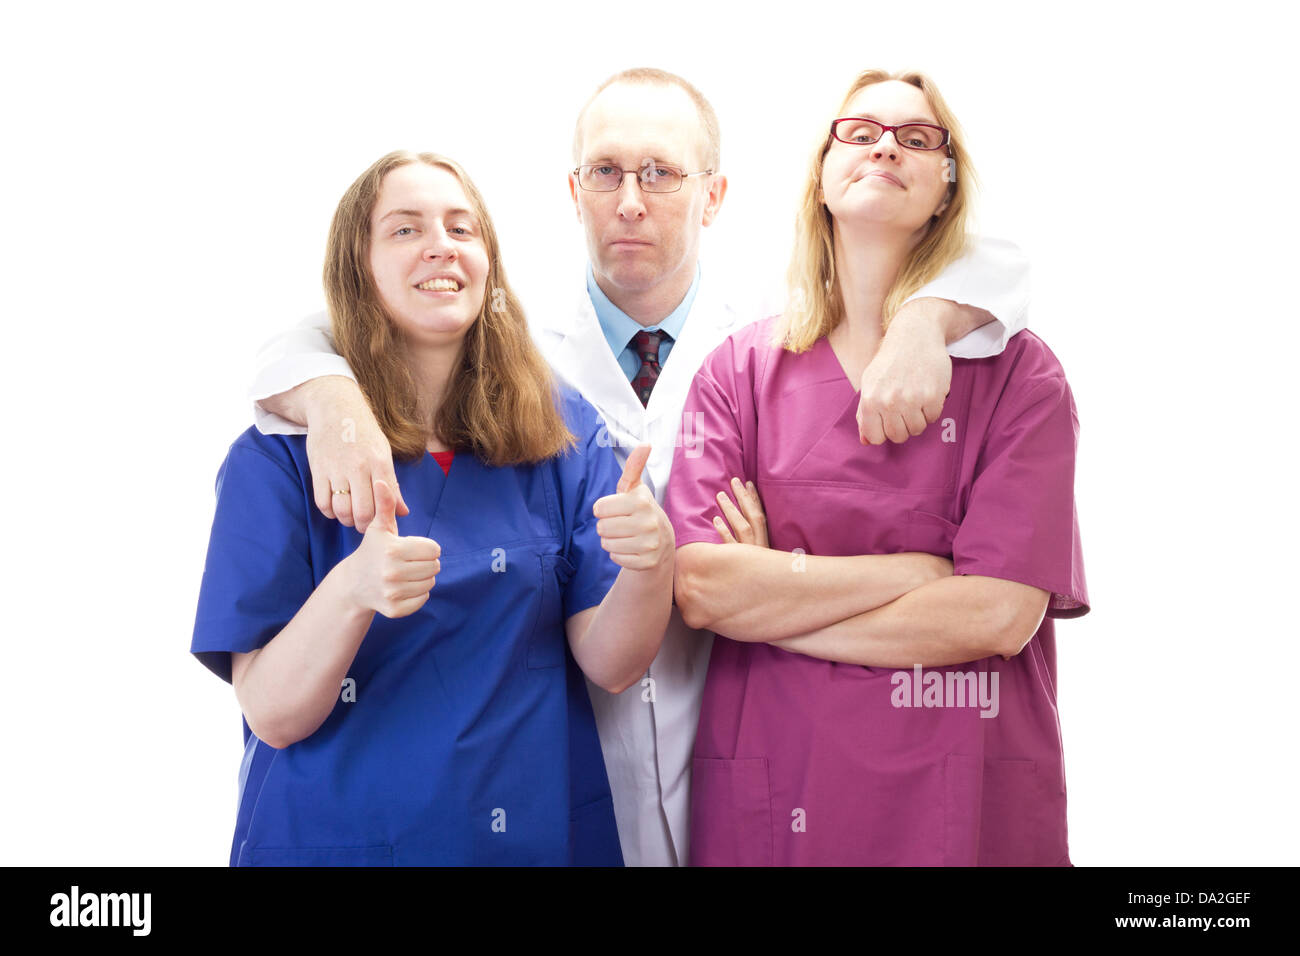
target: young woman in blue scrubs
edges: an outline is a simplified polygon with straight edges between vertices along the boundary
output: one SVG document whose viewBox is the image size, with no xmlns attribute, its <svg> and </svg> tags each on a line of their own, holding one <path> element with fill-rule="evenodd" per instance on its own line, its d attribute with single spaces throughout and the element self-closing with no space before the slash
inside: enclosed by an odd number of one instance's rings
<svg viewBox="0 0 1300 956">
<path fill-rule="evenodd" d="M 246 721 L 232 865 L 619 864 L 618 843 L 599 742 L 582 674 L 615 693 L 637 682 L 655 655 L 670 613 L 674 548 L 671 525 L 638 477 L 648 449 L 637 449 L 621 477 L 595 411 L 575 392 L 556 388 L 501 268 L 496 235 L 479 193 L 457 164 L 434 154 L 391 153 L 374 164 L 344 194 L 331 228 L 324 278 L 334 334 L 394 449 L 405 512 L 399 519 L 393 488 L 375 482 L 376 517 L 363 535 L 321 514 L 314 501 L 304 436 L 265 436 L 253 428 L 236 439 L 218 475 L 216 510 L 191 651 L 233 686 Z"/>
</svg>

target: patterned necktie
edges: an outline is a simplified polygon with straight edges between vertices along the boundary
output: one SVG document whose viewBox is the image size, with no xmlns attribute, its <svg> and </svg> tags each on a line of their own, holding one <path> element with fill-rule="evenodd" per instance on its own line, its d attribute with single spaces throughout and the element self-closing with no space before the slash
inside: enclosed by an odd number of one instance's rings
<svg viewBox="0 0 1300 956">
<path fill-rule="evenodd" d="M 668 334 L 660 330 L 650 331 L 643 330 L 635 334 L 632 344 L 642 363 L 640 369 L 631 382 L 633 388 L 644 407 L 648 404 L 648 400 L 660 373 L 659 352 L 660 343 L 665 339 L 672 340 Z"/>
</svg>

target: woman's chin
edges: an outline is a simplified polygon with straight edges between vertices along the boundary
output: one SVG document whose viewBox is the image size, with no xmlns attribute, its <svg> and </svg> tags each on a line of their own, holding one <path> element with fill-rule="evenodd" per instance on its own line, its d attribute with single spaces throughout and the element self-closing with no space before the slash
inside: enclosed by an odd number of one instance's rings
<svg viewBox="0 0 1300 956">
<path fill-rule="evenodd" d="M 416 348 L 442 348 L 460 343 L 474 323 L 474 318 L 458 321 L 445 318 L 434 320 L 425 320 L 404 326 L 402 330 L 404 338 L 409 346 Z"/>
<path fill-rule="evenodd" d="M 900 206 L 897 202 L 880 201 L 853 204 L 831 211 L 837 227 L 854 232 L 875 232 L 908 236 L 925 227 L 930 220 Z"/>
</svg>

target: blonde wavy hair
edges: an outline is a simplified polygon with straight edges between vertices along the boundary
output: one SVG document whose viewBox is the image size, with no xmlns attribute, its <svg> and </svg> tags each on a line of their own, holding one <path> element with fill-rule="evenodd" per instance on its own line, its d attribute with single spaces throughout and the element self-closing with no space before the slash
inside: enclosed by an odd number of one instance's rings
<svg viewBox="0 0 1300 956">
<path fill-rule="evenodd" d="M 832 142 L 828 131 L 814 151 L 796 222 L 795 243 L 787 275 L 787 305 L 775 330 L 778 343 L 792 352 L 805 352 L 843 321 L 844 307 L 835 269 L 834 246 L 834 220 L 822 199 L 821 189 L 824 161 Z M 835 116 L 841 116 L 854 96 L 867 86 L 895 79 L 916 86 L 926 97 L 940 125 L 950 130 L 948 149 L 956 179 L 950 184 L 947 207 L 933 218 L 926 233 L 906 259 L 885 300 L 883 322 L 885 329 L 905 300 L 961 256 L 966 249 L 968 216 L 974 193 L 975 172 L 965 148 L 965 140 L 958 121 L 929 77 L 917 71 L 892 72 L 871 69 L 860 73 L 844 97 Z"/>
<path fill-rule="evenodd" d="M 551 371 L 530 337 L 523 308 L 508 283 L 500 258 L 498 238 L 479 191 L 459 164 L 435 153 L 396 151 L 383 156 L 358 177 L 340 200 L 330 228 L 324 271 L 324 284 L 335 345 L 349 364 L 398 460 L 413 460 L 423 457 L 430 436 L 459 451 L 468 449 L 491 466 L 536 463 L 554 456 L 575 444 L 556 405 L 556 388 Z M 431 429 L 418 418 L 416 385 L 408 361 L 404 339 L 382 304 L 369 263 L 373 215 L 385 177 L 391 171 L 414 162 L 448 170 L 460 183 L 479 221 L 489 262 L 484 303 L 463 338 L 459 357 Z"/>
</svg>

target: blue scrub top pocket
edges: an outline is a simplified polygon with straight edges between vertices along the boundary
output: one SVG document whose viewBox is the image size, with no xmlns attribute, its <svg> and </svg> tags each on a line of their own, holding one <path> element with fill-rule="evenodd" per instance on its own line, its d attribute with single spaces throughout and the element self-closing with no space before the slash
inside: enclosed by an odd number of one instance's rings
<svg viewBox="0 0 1300 956">
<path fill-rule="evenodd" d="M 561 554 L 542 554 L 538 556 L 542 594 L 538 614 L 529 640 L 527 666 L 532 669 L 542 669 L 562 666 L 565 661 L 565 647 L 567 639 L 562 610 L 561 592 L 575 572 L 575 567 Z"/>
</svg>

